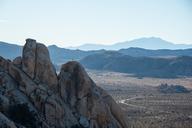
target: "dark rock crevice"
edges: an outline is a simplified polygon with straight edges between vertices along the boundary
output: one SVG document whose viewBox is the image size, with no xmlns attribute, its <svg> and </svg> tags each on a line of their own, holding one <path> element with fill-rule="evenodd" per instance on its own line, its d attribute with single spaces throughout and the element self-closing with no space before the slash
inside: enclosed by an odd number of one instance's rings
<svg viewBox="0 0 192 128">
<path fill-rule="evenodd" d="M 37 73 L 36 69 L 37 71 L 36 61 L 37 63 L 37 46 L 36 44 L 35 51 L 35 61 L 34 70 L 34 74 L 33 81 L 35 81 L 35 76 L 37 75 L 36 71 Z M 35 40 L 35 42 L 36 42 L 36 41 Z M 37 83 L 38 83 L 38 82 L 37 81 Z"/>
</svg>

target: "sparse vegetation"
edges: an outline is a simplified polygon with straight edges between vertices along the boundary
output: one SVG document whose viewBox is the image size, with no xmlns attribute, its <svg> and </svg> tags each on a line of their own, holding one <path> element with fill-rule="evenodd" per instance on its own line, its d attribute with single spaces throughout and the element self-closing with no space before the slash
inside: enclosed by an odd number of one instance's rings
<svg viewBox="0 0 192 128">
<path fill-rule="evenodd" d="M 117 102 L 124 100 L 124 104 L 119 103 L 123 109 L 127 114 L 129 125 L 130 128 L 192 128 L 192 96 L 191 92 L 187 93 L 162 93 L 157 90 L 158 86 L 162 83 L 167 83 L 167 86 L 173 88 L 177 90 L 178 89 L 183 92 L 187 88 L 192 88 L 192 78 L 163 79 L 155 78 L 149 78 L 143 77 L 143 79 L 139 79 L 135 77 L 126 74 L 111 72 L 106 72 L 89 70 L 89 73 L 93 80 L 100 86 L 107 90 Z M 164 86 L 166 85 L 161 84 Z M 177 86 L 182 85 L 184 86 Z"/>
<path fill-rule="evenodd" d="M 190 91 L 186 88 L 184 86 L 178 85 L 169 85 L 166 83 L 164 84 L 162 84 L 157 87 L 158 91 L 164 93 L 189 93 Z"/>
</svg>

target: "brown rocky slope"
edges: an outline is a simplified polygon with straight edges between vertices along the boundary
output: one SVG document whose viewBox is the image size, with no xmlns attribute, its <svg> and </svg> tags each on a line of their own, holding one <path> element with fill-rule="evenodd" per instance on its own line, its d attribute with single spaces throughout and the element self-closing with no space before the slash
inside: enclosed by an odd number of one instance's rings
<svg viewBox="0 0 192 128">
<path fill-rule="evenodd" d="M 36 40 L 31 39 L 27 39 L 23 51 L 23 55 L 14 59 L 13 62 L 0 57 L 0 127 L 3 128 L 127 128 L 128 126 L 124 115 L 120 108 L 115 102 L 110 95 L 107 94 L 104 90 L 97 86 L 95 84 L 87 74 L 82 66 L 78 62 L 72 61 L 62 65 L 61 70 L 58 77 L 50 60 L 48 49 L 42 44 L 36 42 Z"/>
</svg>

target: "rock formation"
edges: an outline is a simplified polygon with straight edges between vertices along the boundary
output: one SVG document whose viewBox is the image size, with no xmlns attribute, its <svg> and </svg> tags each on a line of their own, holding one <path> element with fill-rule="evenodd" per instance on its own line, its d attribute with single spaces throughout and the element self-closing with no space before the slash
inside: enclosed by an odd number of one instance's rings
<svg viewBox="0 0 192 128">
<path fill-rule="evenodd" d="M 42 44 L 36 42 L 36 40 L 31 39 L 27 39 L 23 51 L 23 55 L 14 59 L 13 62 L 0 57 L 0 127 L 3 128 L 127 128 L 128 126 L 124 115 L 120 108 L 115 102 L 110 95 L 107 94 L 104 90 L 97 86 L 95 84 L 87 74 L 83 67 L 78 62 L 72 61 L 62 65 L 61 70 L 58 77 L 50 60 L 48 49 Z"/>
</svg>

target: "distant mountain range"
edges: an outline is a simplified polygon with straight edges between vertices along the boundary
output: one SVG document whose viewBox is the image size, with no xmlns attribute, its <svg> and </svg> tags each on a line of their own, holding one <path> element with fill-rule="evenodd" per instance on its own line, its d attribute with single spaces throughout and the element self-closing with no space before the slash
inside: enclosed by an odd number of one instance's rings
<svg viewBox="0 0 192 128">
<path fill-rule="evenodd" d="M 0 56 L 4 57 L 5 58 L 11 59 L 11 60 L 18 56 L 21 56 L 22 50 L 22 46 L 17 45 L 4 42 L 1 42 L 0 40 Z"/>
<path fill-rule="evenodd" d="M 80 60 L 80 63 L 84 65 L 86 68 L 90 69 L 101 70 L 105 70 L 118 72 L 129 73 L 134 75 L 132 76 L 145 77 L 152 77 L 169 78 L 173 78 L 187 76 L 192 76 L 192 57 L 187 56 L 183 56 L 170 58 L 161 58 L 141 57 L 134 57 L 111 51 L 112 52 L 107 51 L 107 52 L 90 55 Z"/>
<path fill-rule="evenodd" d="M 122 42 L 116 43 L 112 45 L 107 45 L 91 44 L 86 44 L 76 47 L 69 48 L 72 49 L 89 50 L 97 50 L 101 49 L 110 50 L 117 50 L 126 48 L 135 47 L 147 49 L 157 50 L 158 49 L 183 49 L 192 48 L 192 45 L 184 44 L 175 44 L 171 42 L 166 41 L 160 38 L 154 37 L 151 37 L 147 38 L 141 38 L 129 41 Z"/>
<path fill-rule="evenodd" d="M 126 49 L 122 49 L 118 50 L 118 52 L 123 54 L 128 55 L 135 57 L 161 57 L 163 58 L 179 56 L 192 56 L 192 49 L 179 49 L 175 50 L 165 49 L 152 50 L 140 48 L 128 48 Z"/>
<path fill-rule="evenodd" d="M 48 47 L 51 59 L 56 68 L 59 69 L 60 65 L 67 62 L 67 61 L 74 60 L 81 62 L 86 68 L 101 70 L 107 70 L 120 72 L 131 73 L 137 76 L 163 77 L 170 78 L 168 77 L 188 76 L 192 76 L 192 49 L 160 49 L 156 50 L 139 48 L 135 47 L 126 48 L 118 50 L 91 50 L 87 51 L 79 50 L 74 50 L 63 48 L 57 47 L 56 45 L 52 45 Z M 16 57 L 22 55 L 22 46 L 7 43 L 3 42 L 0 42 L 0 56 L 13 60 Z M 151 39 L 152 40 L 156 40 L 158 38 L 149 38 L 148 44 L 152 43 Z M 170 43 L 165 43 L 161 48 L 165 46 L 165 44 L 171 46 Z M 132 46 L 136 46 L 137 42 L 133 41 L 134 42 Z M 123 46 L 123 42 L 117 45 L 119 46 Z M 183 47 L 188 45 L 179 45 Z M 174 46 L 179 46 L 178 44 Z M 140 40 L 142 39 L 137 39 Z M 152 44 L 151 47 L 152 49 Z"/>
<path fill-rule="evenodd" d="M 129 47 L 131 48 L 127 48 L 121 49 L 115 52 L 123 53 L 122 54 L 131 56 L 136 57 L 165 57 L 184 56 L 192 56 L 192 49 L 175 49 L 177 50 L 163 49 L 153 50 L 140 48 L 134 47 Z M 91 50 L 87 51 L 79 50 L 75 50 L 63 48 L 61 48 L 55 45 L 50 45 L 48 47 L 52 61 L 54 62 L 52 63 L 59 64 L 64 63 L 67 61 L 72 60 L 76 60 L 78 61 L 83 58 L 89 55 L 91 55 L 97 53 L 102 53 L 108 51 L 106 50 Z M 17 45 L 3 42 L 0 42 L 0 56 L 2 56 L 11 60 L 18 56 L 21 56 L 22 52 L 22 46 Z M 150 41 L 152 38 L 149 39 Z M 155 38 L 153 38 L 153 39 L 157 39 Z"/>
</svg>

